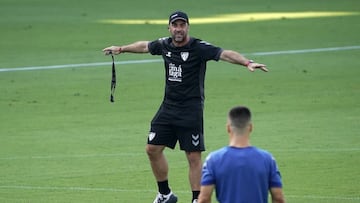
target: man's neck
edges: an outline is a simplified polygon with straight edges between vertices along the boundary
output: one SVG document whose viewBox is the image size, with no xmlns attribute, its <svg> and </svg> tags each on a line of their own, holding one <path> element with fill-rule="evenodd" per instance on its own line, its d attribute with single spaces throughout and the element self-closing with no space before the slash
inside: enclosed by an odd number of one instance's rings
<svg viewBox="0 0 360 203">
<path fill-rule="evenodd" d="M 249 136 L 247 135 L 234 135 L 230 137 L 229 146 L 233 147 L 242 148 L 248 147 L 252 145 L 250 143 Z"/>
</svg>

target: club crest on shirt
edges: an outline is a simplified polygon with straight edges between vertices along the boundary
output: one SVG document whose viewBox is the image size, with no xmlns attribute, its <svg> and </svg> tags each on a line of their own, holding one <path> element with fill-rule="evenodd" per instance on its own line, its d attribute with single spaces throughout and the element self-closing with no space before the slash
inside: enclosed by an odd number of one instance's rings
<svg viewBox="0 0 360 203">
<path fill-rule="evenodd" d="M 182 59 L 184 60 L 182 61 L 186 61 L 188 59 L 189 53 L 190 52 L 181 52 L 180 54 Z"/>
</svg>

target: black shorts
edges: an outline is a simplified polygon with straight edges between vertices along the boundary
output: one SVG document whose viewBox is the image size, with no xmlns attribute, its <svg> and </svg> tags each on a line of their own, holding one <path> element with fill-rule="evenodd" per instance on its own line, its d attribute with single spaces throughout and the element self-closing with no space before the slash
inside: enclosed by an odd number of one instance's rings
<svg viewBox="0 0 360 203">
<path fill-rule="evenodd" d="M 172 149 L 174 149 L 176 145 L 177 141 L 179 141 L 180 149 L 186 151 L 186 152 L 203 151 L 205 150 L 204 144 L 203 129 L 203 109 L 202 105 L 184 108 L 173 107 L 166 104 L 162 104 L 158 111 L 151 122 L 151 128 L 149 134 L 147 143 L 155 145 L 164 145 Z"/>
</svg>

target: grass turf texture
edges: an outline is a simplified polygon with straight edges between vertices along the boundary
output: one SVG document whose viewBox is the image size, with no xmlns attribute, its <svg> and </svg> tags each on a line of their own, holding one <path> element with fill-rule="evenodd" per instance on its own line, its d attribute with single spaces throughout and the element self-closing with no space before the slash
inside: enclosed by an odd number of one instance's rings
<svg viewBox="0 0 360 203">
<path fill-rule="evenodd" d="M 114 105 L 108 101 L 110 86 L 110 66 L 59 69 L 55 70 L 0 72 L 0 202 L 151 202 L 156 194 L 156 187 L 144 149 L 149 123 L 160 103 L 163 95 L 163 68 L 160 62 L 147 64 L 117 65 L 118 83 Z M 230 107 L 240 104 L 249 106 L 253 111 L 255 128 L 252 137 L 252 144 L 268 150 L 277 158 L 284 182 L 284 189 L 288 202 L 360 202 L 360 170 L 359 121 L 360 115 L 359 50 L 340 51 L 268 56 L 250 56 L 257 61 L 267 63 L 270 73 L 250 73 L 243 68 L 223 62 L 209 62 L 206 83 L 205 130 L 207 153 L 227 144 L 225 129 L 226 113 Z M 184 9 L 192 17 L 203 17 L 229 13 L 267 12 L 338 11 L 358 11 L 359 1 L 303 1 L 291 2 L 283 0 L 269 1 L 228 1 L 221 4 L 216 1 L 194 1 L 180 7 L 178 3 L 165 1 L 151 2 L 134 1 L 123 3 L 119 1 L 14 1 L 6 0 L 0 2 L 0 68 L 100 62 L 111 61 L 102 55 L 101 49 L 108 45 L 129 43 L 136 40 L 153 39 L 168 35 L 165 25 L 116 25 L 96 23 L 103 19 L 163 19 L 173 10 Z M 360 15 L 355 16 L 300 19 L 288 19 L 268 21 L 198 25 L 191 25 L 190 34 L 225 48 L 239 51 L 243 53 L 360 45 Z M 183 152 L 166 150 L 170 168 L 170 185 L 182 202 L 191 202 L 187 177 L 187 162 Z M 115 58 L 119 61 L 157 58 L 149 55 L 124 54 Z"/>
</svg>

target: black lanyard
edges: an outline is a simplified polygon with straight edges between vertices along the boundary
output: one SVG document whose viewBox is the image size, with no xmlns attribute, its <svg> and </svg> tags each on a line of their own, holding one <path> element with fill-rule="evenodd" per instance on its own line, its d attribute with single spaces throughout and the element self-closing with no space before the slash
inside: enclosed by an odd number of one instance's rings
<svg viewBox="0 0 360 203">
<path fill-rule="evenodd" d="M 112 73 L 111 88 L 110 102 L 114 102 L 114 98 L 116 83 L 116 74 L 115 65 L 114 58 L 113 54 L 111 54 L 112 58 Z"/>
</svg>

